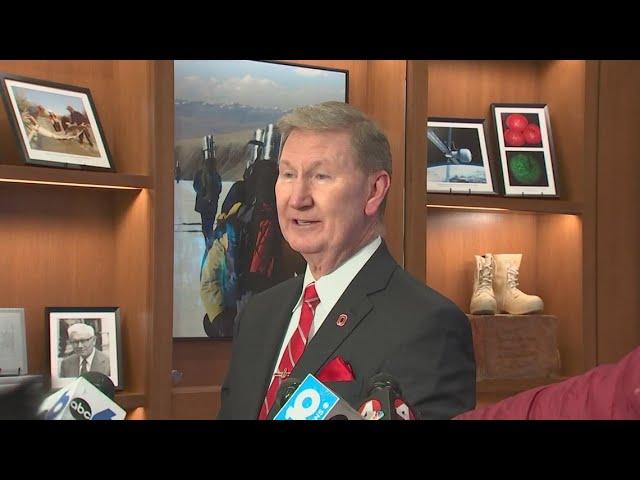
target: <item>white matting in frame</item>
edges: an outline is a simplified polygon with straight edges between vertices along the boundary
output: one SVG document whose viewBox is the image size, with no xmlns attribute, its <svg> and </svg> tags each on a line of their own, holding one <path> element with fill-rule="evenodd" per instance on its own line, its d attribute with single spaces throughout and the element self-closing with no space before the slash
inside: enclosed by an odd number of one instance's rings
<svg viewBox="0 0 640 480">
<path fill-rule="evenodd" d="M 493 104 L 492 108 L 495 125 L 503 179 L 505 195 L 510 196 L 523 196 L 558 197 L 557 178 L 557 170 L 554 158 L 554 151 L 548 107 L 544 104 Z"/>
<path fill-rule="evenodd" d="M 472 119 L 433 117 L 428 119 L 427 126 L 427 149 L 428 155 L 426 174 L 427 192 L 442 193 L 469 193 L 496 194 L 487 149 L 483 119 Z"/>
<path fill-rule="evenodd" d="M 0 308 L 0 375 L 23 375 L 28 373 L 25 320 L 24 308 Z"/>
</svg>

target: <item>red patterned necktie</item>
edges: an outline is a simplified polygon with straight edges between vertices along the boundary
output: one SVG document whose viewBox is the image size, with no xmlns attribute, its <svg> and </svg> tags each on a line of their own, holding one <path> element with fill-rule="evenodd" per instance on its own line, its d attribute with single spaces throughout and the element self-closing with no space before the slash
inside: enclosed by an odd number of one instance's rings
<svg viewBox="0 0 640 480">
<path fill-rule="evenodd" d="M 305 288 L 302 307 L 298 326 L 294 332 L 280 360 L 278 367 L 270 385 L 266 396 L 263 402 L 258 419 L 262 420 L 266 419 L 268 413 L 274 402 L 276 394 L 282 381 L 290 374 L 303 352 L 306 345 L 310 330 L 313 321 L 315 310 L 320 301 L 313 282 Z"/>
</svg>

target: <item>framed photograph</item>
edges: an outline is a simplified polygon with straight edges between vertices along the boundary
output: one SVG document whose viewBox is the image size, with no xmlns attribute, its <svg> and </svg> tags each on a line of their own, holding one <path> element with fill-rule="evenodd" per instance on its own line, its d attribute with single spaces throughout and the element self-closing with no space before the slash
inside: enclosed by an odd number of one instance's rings
<svg viewBox="0 0 640 480">
<path fill-rule="evenodd" d="M 25 320 L 24 308 L 0 308 L 0 376 L 17 375 L 23 375 L 28 374 Z"/>
<path fill-rule="evenodd" d="M 181 60 L 174 62 L 175 147 L 174 198 L 174 270 L 173 337 L 181 339 L 219 339 L 232 337 L 237 313 L 251 296 L 297 274 L 303 274 L 306 263 L 283 239 L 278 223 L 274 189 L 278 173 L 280 137 L 276 124 L 282 115 L 299 106 L 327 101 L 348 102 L 348 71 L 279 62 L 236 60 Z M 242 242 L 234 243 L 233 238 L 243 238 Z"/>
<path fill-rule="evenodd" d="M 491 108 L 495 123 L 505 195 L 510 196 L 525 196 L 558 197 L 558 179 L 548 106 L 544 104 L 492 104 Z"/>
<path fill-rule="evenodd" d="M 110 377 L 117 390 L 123 390 L 123 376 L 120 325 L 120 313 L 118 307 L 46 307 L 45 314 L 49 335 L 51 386 L 55 388 L 63 387 L 84 373 L 90 371 L 98 372 Z"/>
<path fill-rule="evenodd" d="M 9 120 L 26 163 L 48 166 L 94 170 L 114 171 L 114 167 L 93 100 L 89 89 L 77 86 L 68 85 L 14 75 L 0 72 L 0 84 Z"/>
<path fill-rule="evenodd" d="M 490 161 L 488 156 L 484 126 L 484 119 L 474 119 L 430 117 L 427 122 L 427 172 L 426 179 L 428 192 L 453 193 L 469 193 L 496 194 Z"/>
</svg>

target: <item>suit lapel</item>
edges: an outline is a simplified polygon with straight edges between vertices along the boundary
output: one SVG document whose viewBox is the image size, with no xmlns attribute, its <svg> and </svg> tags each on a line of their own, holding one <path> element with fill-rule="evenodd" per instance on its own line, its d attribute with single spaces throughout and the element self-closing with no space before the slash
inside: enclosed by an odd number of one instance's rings
<svg viewBox="0 0 640 480">
<path fill-rule="evenodd" d="M 385 288 L 397 264 L 390 255 L 384 242 L 358 273 L 324 321 L 321 327 L 309 343 L 300 359 L 293 370 L 292 377 L 304 377 L 307 372 L 316 373 L 352 332 L 372 310 L 373 306 L 368 296 Z M 343 327 L 337 325 L 338 316 L 342 314 L 347 314 L 347 320 Z"/>
<path fill-rule="evenodd" d="M 293 309 L 302 289 L 303 276 L 298 276 L 292 281 L 292 285 L 284 295 L 273 299 L 277 305 L 272 308 L 265 308 L 265 316 L 269 315 L 262 324 L 265 328 L 255 329 L 256 337 L 254 337 L 256 347 L 255 352 L 251 352 L 251 361 L 255 368 L 247 370 L 245 381 L 246 389 L 245 400 L 249 411 L 257 416 L 266 391 L 270 383 L 273 372 L 284 336 L 290 320 Z"/>
</svg>

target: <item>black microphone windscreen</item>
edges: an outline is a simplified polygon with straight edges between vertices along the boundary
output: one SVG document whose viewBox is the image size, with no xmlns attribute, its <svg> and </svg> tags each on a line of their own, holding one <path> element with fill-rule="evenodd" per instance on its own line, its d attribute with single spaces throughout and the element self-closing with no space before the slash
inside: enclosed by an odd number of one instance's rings
<svg viewBox="0 0 640 480">
<path fill-rule="evenodd" d="M 111 400 L 115 400 L 115 386 L 111 380 L 108 376 L 99 372 L 90 371 L 80 375 L 92 384 L 106 396 Z"/>
<path fill-rule="evenodd" d="M 273 419 L 292 394 L 296 391 L 301 382 L 301 380 L 295 377 L 289 377 L 282 381 L 276 395 L 274 403 L 267 417 L 269 419 Z"/>
<path fill-rule="evenodd" d="M 383 372 L 375 375 L 371 377 L 368 383 L 367 391 L 369 395 L 373 390 L 379 388 L 390 388 L 396 392 L 400 395 L 401 391 L 398 382 L 389 374 Z"/>
</svg>

